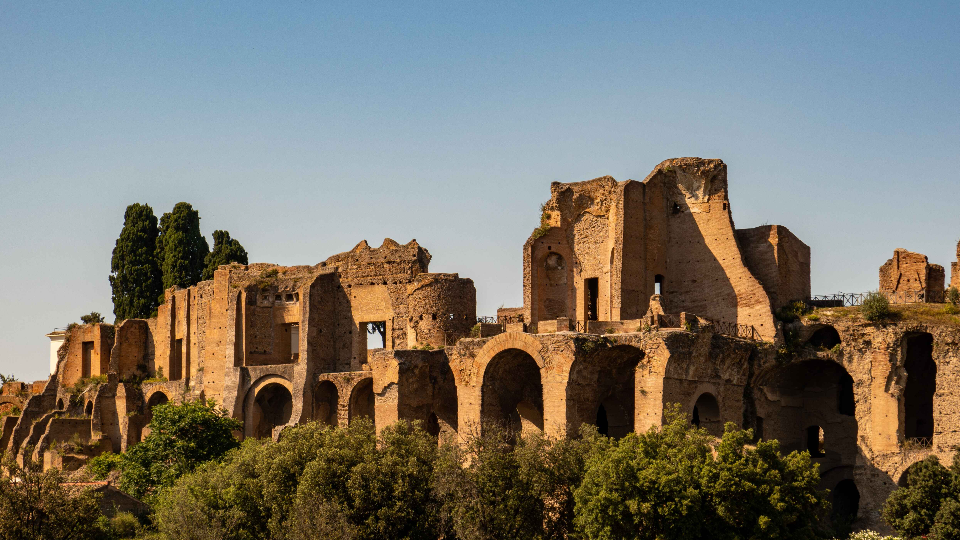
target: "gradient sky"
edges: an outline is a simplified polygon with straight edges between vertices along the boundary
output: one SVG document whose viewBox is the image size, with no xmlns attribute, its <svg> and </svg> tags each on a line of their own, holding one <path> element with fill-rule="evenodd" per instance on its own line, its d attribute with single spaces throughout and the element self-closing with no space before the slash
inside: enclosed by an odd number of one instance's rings
<svg viewBox="0 0 960 540">
<path fill-rule="evenodd" d="M 522 303 L 522 244 L 539 222 L 539 204 L 548 199 L 550 181 L 580 181 L 603 175 L 641 180 L 663 159 L 682 156 L 720 158 L 727 162 L 734 219 L 740 229 L 768 223 L 786 225 L 812 248 L 813 293 L 875 290 L 878 268 L 898 246 L 928 254 L 934 263 L 949 265 L 960 237 L 960 4 L 950 3 L 724 2 L 707 6 L 674 2 L 400 3 L 228 2 L 26 2 L 0 0 L 0 372 L 31 380 L 47 376 L 49 342 L 43 335 L 95 309 L 113 319 L 108 277 L 111 253 L 128 203 L 149 203 L 158 216 L 185 200 L 199 210 L 204 234 L 225 228 L 247 248 L 252 263 L 314 264 L 365 239 L 375 247 L 387 236 L 403 243 L 415 238 L 433 254 L 432 272 L 457 272 L 476 281 L 479 315 Z"/>
</svg>

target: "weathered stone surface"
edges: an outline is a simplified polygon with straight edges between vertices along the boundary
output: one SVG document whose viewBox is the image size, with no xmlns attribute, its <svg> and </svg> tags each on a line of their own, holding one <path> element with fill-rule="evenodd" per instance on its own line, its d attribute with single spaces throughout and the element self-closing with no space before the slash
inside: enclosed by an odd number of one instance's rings
<svg viewBox="0 0 960 540">
<path fill-rule="evenodd" d="M 379 429 L 401 419 L 417 421 L 438 438 L 476 432 L 495 423 L 558 437 L 573 436 L 587 423 L 614 437 L 660 425 L 666 407 L 677 402 L 700 426 L 719 436 L 726 421 L 754 430 L 758 437 L 779 439 L 784 450 L 810 451 L 821 470 L 822 486 L 841 494 L 859 490 L 860 524 L 879 528 L 877 510 L 909 465 L 933 453 L 948 461 L 960 438 L 960 321 L 933 306 L 913 306 L 897 321 L 877 325 L 862 319 L 855 308 L 821 309 L 816 316 L 782 326 L 773 312 L 785 303 L 810 297 L 810 249 L 782 225 L 735 230 L 727 195 L 726 165 L 720 160 L 682 158 L 664 161 L 641 183 L 604 177 L 584 182 L 552 185 L 540 226 L 524 244 L 524 307 L 498 309 L 496 322 L 477 318 L 474 282 L 456 275 L 428 273 L 430 253 L 413 241 L 403 245 L 387 238 L 378 249 L 363 242 L 316 265 L 286 267 L 263 263 L 221 266 L 212 279 L 186 289 L 169 289 L 155 319 L 72 327 L 65 335 L 56 372 L 44 383 L 8 383 L 0 393 L 0 409 L 18 407 L 23 413 L 3 419 L 0 448 L 22 461 L 28 449 L 54 466 L 76 467 L 94 453 L 60 455 L 55 447 L 75 435 L 100 450 L 124 451 L 147 436 L 154 405 L 197 398 L 212 399 L 244 423 L 242 437 L 277 437 L 284 426 L 310 421 L 344 426 L 356 418 L 371 417 Z M 944 271 L 923 256 L 898 249 L 881 271 L 881 289 L 892 293 L 943 289 Z M 960 245 L 953 280 L 960 279 Z M 936 317 L 913 310 L 936 309 Z M 368 339 L 380 341 L 368 350 Z"/>
<path fill-rule="evenodd" d="M 904 299 L 900 303 L 921 301 L 931 303 L 939 303 L 944 301 L 945 279 L 945 272 L 942 266 L 929 263 L 927 256 L 899 248 L 894 251 L 894 256 L 880 267 L 880 292 Z"/>
</svg>

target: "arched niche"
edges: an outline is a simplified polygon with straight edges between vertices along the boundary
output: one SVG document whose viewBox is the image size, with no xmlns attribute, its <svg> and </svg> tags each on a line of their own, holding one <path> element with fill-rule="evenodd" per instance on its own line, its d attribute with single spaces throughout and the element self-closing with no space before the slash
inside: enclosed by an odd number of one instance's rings
<svg viewBox="0 0 960 540">
<path fill-rule="evenodd" d="M 720 414 L 720 407 L 717 399 L 712 393 L 706 392 L 698 396 L 691 414 L 691 422 L 696 426 L 704 429 L 712 435 L 718 437 L 723 434 L 723 427 Z"/>
<path fill-rule="evenodd" d="M 245 436 L 257 438 L 273 438 L 279 434 L 277 428 L 284 426 L 289 423 L 293 410 L 292 385 L 288 380 L 280 376 L 270 375 L 260 379 L 249 389 L 245 400 L 244 429 Z"/>
<path fill-rule="evenodd" d="M 356 384 L 351 394 L 349 405 L 349 421 L 352 422 L 356 419 L 361 418 L 368 418 L 375 423 L 375 396 L 373 390 L 373 378 L 364 378 Z"/>
<path fill-rule="evenodd" d="M 483 376 L 481 391 L 481 424 L 489 426 L 497 425 L 518 433 L 543 430 L 543 390 L 539 366 L 532 356 L 521 349 L 510 348 L 499 352 L 487 363 Z"/>
<path fill-rule="evenodd" d="M 616 438 L 622 437 L 633 430 L 635 403 L 635 369 L 645 354 L 638 348 L 627 344 L 601 349 L 577 358 L 571 366 L 566 387 L 567 418 L 568 434 L 574 437 L 582 424 L 594 424 L 600 433 Z"/>
<path fill-rule="evenodd" d="M 338 390 L 336 386 L 332 381 L 325 380 L 318 383 L 314 392 L 314 420 L 329 426 L 338 426 Z"/>
</svg>

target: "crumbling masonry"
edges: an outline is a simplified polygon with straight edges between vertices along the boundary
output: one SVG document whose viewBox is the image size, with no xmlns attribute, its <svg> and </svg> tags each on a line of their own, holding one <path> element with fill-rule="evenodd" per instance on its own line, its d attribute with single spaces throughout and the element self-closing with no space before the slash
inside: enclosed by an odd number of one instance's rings
<svg viewBox="0 0 960 540">
<path fill-rule="evenodd" d="M 477 317 L 474 283 L 455 274 L 429 274 L 430 253 L 413 241 L 403 245 L 388 239 L 375 249 L 365 243 L 313 266 L 282 267 L 266 264 L 221 266 L 212 279 L 186 289 L 168 289 L 156 318 L 71 328 L 59 352 L 58 368 L 45 385 L 5 389 L 0 404 L 16 403 L 23 413 L 5 418 L 0 446 L 22 461 L 28 453 L 52 466 L 76 468 L 97 451 L 124 451 L 146 437 L 154 405 L 196 398 L 213 399 L 244 424 L 244 437 L 277 437 L 283 427 L 312 420 L 342 426 L 361 416 L 371 418 L 379 428 L 401 419 L 418 420 L 434 435 L 463 433 L 496 422 L 556 436 L 574 436 L 585 422 L 614 437 L 660 425 L 666 405 L 678 402 L 696 423 L 719 436 L 726 421 L 754 430 L 758 437 L 778 439 L 785 450 L 809 450 L 820 467 L 824 487 L 832 490 L 835 507 L 875 526 L 879 507 L 910 465 L 932 453 L 945 459 L 960 442 L 958 394 L 952 392 L 960 383 L 960 327 L 909 321 L 873 325 L 840 310 L 820 309 L 818 318 L 783 324 L 774 315 L 786 302 L 810 299 L 810 249 L 782 225 L 736 229 L 728 196 L 726 166 L 722 161 L 683 157 L 662 162 L 643 182 L 603 177 L 581 183 L 553 183 L 538 227 L 523 246 L 523 307 L 500 310 L 497 322 Z M 943 280 L 922 256 L 899 250 L 881 272 L 883 287 L 943 289 Z M 77 437 L 90 444 L 90 451 L 65 451 L 62 443 Z M 380 341 L 368 349 L 369 335 Z"/>
</svg>

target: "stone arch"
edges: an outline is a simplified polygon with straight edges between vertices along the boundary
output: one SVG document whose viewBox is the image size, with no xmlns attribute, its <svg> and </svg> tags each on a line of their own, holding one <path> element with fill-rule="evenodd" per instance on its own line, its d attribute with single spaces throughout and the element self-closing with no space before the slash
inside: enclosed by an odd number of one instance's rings
<svg viewBox="0 0 960 540">
<path fill-rule="evenodd" d="M 292 414 L 293 404 L 293 387 L 289 380 L 279 375 L 269 375 L 261 378 L 252 385 L 248 391 L 244 406 L 244 435 L 248 437 L 263 438 L 269 437 L 276 438 L 279 429 L 289 423 Z"/>
<path fill-rule="evenodd" d="M 703 392 L 697 398 L 691 411 L 691 422 L 696 426 L 704 429 L 712 435 L 720 437 L 723 433 L 723 425 L 721 419 L 719 402 L 714 394 L 709 392 Z"/>
<path fill-rule="evenodd" d="M 634 429 L 635 392 L 635 369 L 644 356 L 643 350 L 631 345 L 620 345 L 604 348 L 576 359 L 570 367 L 566 385 L 567 421 L 568 436 L 575 436 L 582 424 L 595 424 L 600 433 L 617 438 L 622 437 Z"/>
<path fill-rule="evenodd" d="M 756 378 L 757 389 L 754 393 L 758 416 L 777 419 L 764 425 L 764 438 L 780 440 L 784 452 L 811 450 L 811 456 L 818 459 L 822 470 L 835 467 L 854 465 L 858 454 L 858 422 L 853 410 L 855 406 L 854 393 L 855 381 L 841 364 L 832 360 L 818 358 L 793 362 L 766 370 Z M 813 452 L 814 429 L 816 429 L 817 453 Z M 824 444 L 822 453 L 820 447 L 821 429 Z"/>
<path fill-rule="evenodd" d="M 540 352 L 542 345 L 536 338 L 529 334 L 516 332 L 508 332 L 499 334 L 491 339 L 476 353 L 475 372 L 480 375 L 481 379 L 473 382 L 479 386 L 482 382 L 482 377 L 485 372 L 490 361 L 499 353 L 508 349 L 518 349 L 529 355 L 536 363 L 540 370 L 544 367 L 545 361 Z M 458 386 L 463 383 L 457 378 L 455 381 Z M 458 377 L 456 369 L 453 376 Z"/>
<path fill-rule="evenodd" d="M 349 421 L 352 423 L 354 419 L 361 418 L 368 418 L 375 423 L 375 396 L 373 390 L 373 379 L 370 377 L 360 379 L 352 389 L 349 402 Z"/>
<path fill-rule="evenodd" d="M 823 325 L 815 331 L 807 341 L 807 343 L 817 349 L 832 349 L 836 346 L 842 343 L 839 333 L 833 325 Z"/>
<path fill-rule="evenodd" d="M 543 431 L 544 423 L 543 387 L 541 377 L 541 366 L 531 354 L 521 348 L 506 348 L 498 352 L 486 363 L 483 375 L 481 390 L 481 408 L 480 413 L 481 427 L 498 425 L 516 432 Z"/>
<path fill-rule="evenodd" d="M 329 380 L 321 380 L 317 385 L 314 391 L 314 408 L 313 419 L 326 425 L 331 426 L 338 426 L 338 420 L 339 391 L 335 383 Z"/>
<path fill-rule="evenodd" d="M 63 399 L 64 398 L 59 398 L 57 402 L 57 409 L 60 410 L 64 410 L 65 405 Z"/>
<path fill-rule="evenodd" d="M 94 408 L 94 403 L 91 399 L 91 401 L 88 401 L 84 410 L 86 416 L 92 416 Z"/>
<path fill-rule="evenodd" d="M 848 478 L 840 481 L 835 485 L 831 491 L 832 512 L 831 516 L 835 522 L 847 524 L 851 524 L 857 519 L 860 505 L 860 493 L 854 480 Z"/>
</svg>

